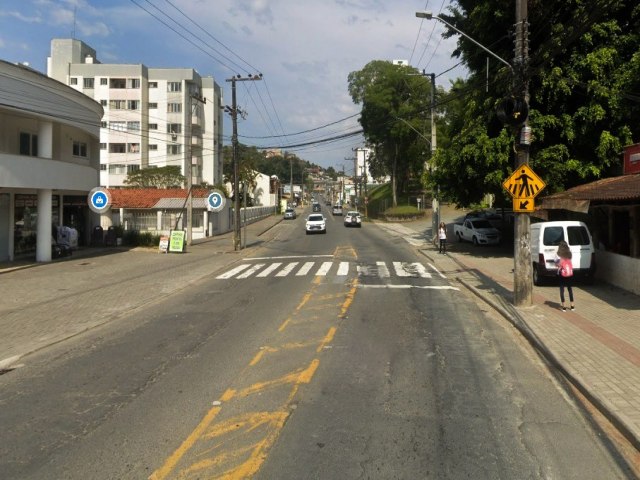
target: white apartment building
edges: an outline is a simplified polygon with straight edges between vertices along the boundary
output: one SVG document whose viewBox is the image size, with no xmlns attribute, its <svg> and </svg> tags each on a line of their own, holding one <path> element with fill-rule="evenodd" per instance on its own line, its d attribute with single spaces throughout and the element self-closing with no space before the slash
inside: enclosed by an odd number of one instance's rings
<svg viewBox="0 0 640 480">
<path fill-rule="evenodd" d="M 103 64 L 98 61 L 95 50 L 80 40 L 72 39 L 53 39 L 47 65 L 47 75 L 73 88 L 98 101 L 104 109 L 100 132 L 100 185 L 107 187 L 123 186 L 128 173 L 142 168 L 172 166 L 179 166 L 182 174 L 187 177 L 191 169 L 192 185 L 204 184 L 217 185 L 222 184 L 222 90 L 212 77 L 201 77 L 194 69 L 172 68 L 149 68 L 142 64 Z"/>
</svg>

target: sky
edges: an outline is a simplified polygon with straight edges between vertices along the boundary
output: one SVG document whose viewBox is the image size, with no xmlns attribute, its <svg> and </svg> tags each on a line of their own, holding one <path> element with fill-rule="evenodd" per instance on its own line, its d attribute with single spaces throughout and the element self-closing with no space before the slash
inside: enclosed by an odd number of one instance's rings
<svg viewBox="0 0 640 480">
<path fill-rule="evenodd" d="M 202 76 L 212 76 L 223 89 L 224 103 L 231 106 L 231 77 L 262 74 L 262 81 L 237 82 L 237 104 L 247 115 L 238 122 L 239 142 L 249 145 L 280 148 L 314 164 L 348 171 L 355 149 L 365 146 L 362 135 L 349 135 L 360 129 L 358 122 L 359 105 L 353 103 L 348 93 L 348 74 L 361 69 L 372 60 L 404 60 L 420 70 L 437 75 L 437 84 L 447 89 L 454 78 L 466 76 L 466 70 L 451 56 L 458 38 L 442 39 L 443 26 L 439 21 L 416 18 L 415 11 L 446 12 L 451 0 L 0 0 L 0 59 L 14 63 L 28 63 L 32 68 L 45 73 L 52 38 L 77 38 L 96 50 L 98 60 L 103 63 L 143 64 L 152 68 L 193 68 Z M 229 116 L 225 114 L 224 143 L 230 145 L 232 128 Z"/>
</svg>

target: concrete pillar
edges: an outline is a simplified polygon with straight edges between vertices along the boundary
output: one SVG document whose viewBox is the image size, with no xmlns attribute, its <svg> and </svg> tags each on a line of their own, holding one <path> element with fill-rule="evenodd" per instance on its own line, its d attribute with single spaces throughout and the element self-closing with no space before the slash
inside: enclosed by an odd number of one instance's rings
<svg viewBox="0 0 640 480">
<path fill-rule="evenodd" d="M 158 210 L 157 213 L 157 220 L 156 229 L 159 231 L 163 230 L 162 229 L 162 218 L 163 214 L 162 210 Z"/>
<path fill-rule="evenodd" d="M 38 157 L 44 158 L 51 159 L 53 154 L 53 126 L 52 122 L 44 121 L 39 121 L 38 140 Z"/>
<path fill-rule="evenodd" d="M 42 189 L 38 191 L 37 220 L 37 229 L 36 262 L 50 262 L 52 257 L 52 247 L 51 243 L 52 233 L 52 189 Z"/>
</svg>

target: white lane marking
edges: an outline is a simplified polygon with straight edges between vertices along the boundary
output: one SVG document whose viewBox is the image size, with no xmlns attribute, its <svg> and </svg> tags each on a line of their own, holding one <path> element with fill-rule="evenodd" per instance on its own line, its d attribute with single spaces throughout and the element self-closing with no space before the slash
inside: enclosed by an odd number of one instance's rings
<svg viewBox="0 0 640 480">
<path fill-rule="evenodd" d="M 306 262 L 300 269 L 296 274 L 296 276 L 303 276 L 307 274 L 309 274 L 308 273 L 315 263 L 316 262 Z"/>
<path fill-rule="evenodd" d="M 393 265 L 397 276 L 402 277 L 409 277 L 413 276 L 410 272 L 405 269 L 405 265 L 404 262 L 393 262 Z"/>
<path fill-rule="evenodd" d="M 259 260 L 281 260 L 301 258 L 333 258 L 333 255 L 329 254 L 320 254 L 318 255 L 302 255 L 284 256 L 262 257 L 247 257 L 243 259 L 244 261 Z"/>
<path fill-rule="evenodd" d="M 265 269 L 261 272 L 257 274 L 257 277 L 266 277 L 271 274 L 274 270 L 278 269 L 282 264 L 281 262 L 277 262 L 270 265 Z"/>
<path fill-rule="evenodd" d="M 330 269 L 333 264 L 333 262 L 323 262 L 321 266 L 317 272 L 316 271 L 316 276 L 326 276 Z"/>
<path fill-rule="evenodd" d="M 358 274 L 358 276 L 373 276 L 375 272 L 372 272 L 372 270 L 369 265 L 357 265 L 356 269 Z"/>
<path fill-rule="evenodd" d="M 250 263 L 245 265 L 240 265 L 233 269 L 227 272 L 216 277 L 218 279 L 227 279 L 232 277 L 238 273 L 250 267 Z"/>
<path fill-rule="evenodd" d="M 345 276 L 348 274 L 349 270 L 349 262 L 340 262 L 339 267 L 337 272 L 337 276 Z"/>
<path fill-rule="evenodd" d="M 292 262 L 287 265 L 279 272 L 276 275 L 276 277 L 284 277 L 288 275 L 299 263 L 300 262 Z"/>
<path fill-rule="evenodd" d="M 381 285 L 359 284 L 357 286 L 358 288 L 377 289 L 410 289 L 414 288 L 419 289 L 424 289 L 447 290 L 452 290 L 459 291 L 459 288 L 451 286 L 431 286 L 409 285 L 397 285 L 389 284 Z"/>
<path fill-rule="evenodd" d="M 431 278 L 431 275 L 422 264 L 415 262 L 411 263 L 405 262 L 393 262 L 396 273 L 399 277 L 412 277 Z"/>
<path fill-rule="evenodd" d="M 237 278 L 247 278 L 249 277 L 264 267 L 265 264 L 254 264 L 252 267 L 245 272 L 237 276 Z"/>
<path fill-rule="evenodd" d="M 382 278 L 386 278 L 390 277 L 390 273 L 388 268 L 385 262 L 378 261 L 376 264 L 378 268 L 378 276 Z"/>
</svg>

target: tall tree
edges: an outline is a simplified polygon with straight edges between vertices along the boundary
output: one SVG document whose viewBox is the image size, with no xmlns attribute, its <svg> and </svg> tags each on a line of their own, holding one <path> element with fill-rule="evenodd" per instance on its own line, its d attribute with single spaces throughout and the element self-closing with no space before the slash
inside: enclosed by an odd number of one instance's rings
<svg viewBox="0 0 640 480">
<path fill-rule="evenodd" d="M 393 205 L 397 205 L 398 190 L 403 191 L 412 175 L 419 177 L 424 159 L 410 153 L 417 151 L 427 151 L 425 139 L 421 132 L 425 131 L 425 114 L 428 110 L 427 102 L 430 97 L 430 83 L 414 69 L 406 66 L 396 65 L 386 61 L 374 60 L 359 71 L 351 72 L 348 77 L 349 92 L 355 104 L 362 104 L 361 123 L 367 143 L 373 147 L 375 153 L 369 158 L 371 171 L 391 176 L 392 185 Z"/>
<path fill-rule="evenodd" d="M 637 26 L 640 15 L 640 6 L 632 0 L 528 0 L 530 63 L 526 72 L 529 79 L 530 103 L 530 122 L 534 140 L 530 149 L 530 164 L 547 183 L 547 194 L 619 172 L 622 146 L 640 140 L 639 104 L 640 80 L 640 39 Z M 450 195 L 463 206 L 478 201 L 484 193 L 504 194 L 501 184 L 513 167 L 512 149 L 516 132 L 505 127 L 496 120 L 495 106 L 502 98 L 512 95 L 514 82 L 509 68 L 498 62 L 491 62 L 489 83 L 485 81 L 487 53 L 461 35 L 455 55 L 461 57 L 471 74 L 465 83 L 464 107 L 453 110 L 455 118 L 449 120 L 458 126 L 446 150 L 440 149 L 437 156 L 439 182 L 450 187 Z M 509 37 L 515 15 L 514 3 L 498 0 L 457 0 L 446 20 L 505 59 L 513 58 L 513 44 Z M 474 185 L 473 189 L 456 189 L 465 185 Z"/>
</svg>

